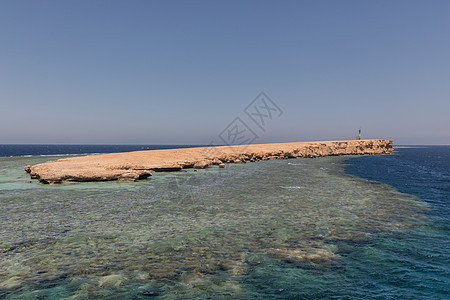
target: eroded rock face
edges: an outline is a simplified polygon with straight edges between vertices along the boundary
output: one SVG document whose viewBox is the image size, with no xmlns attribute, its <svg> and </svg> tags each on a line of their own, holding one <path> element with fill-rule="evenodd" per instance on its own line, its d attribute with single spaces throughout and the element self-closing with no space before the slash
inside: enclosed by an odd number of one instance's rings
<svg viewBox="0 0 450 300">
<path fill-rule="evenodd" d="M 142 151 L 106 154 L 66 158 L 32 166 L 27 165 L 24 169 L 32 179 L 36 179 L 43 183 L 51 184 L 66 181 L 108 181 L 112 180 L 123 181 L 134 181 L 147 178 L 154 172 L 167 171 L 178 171 L 188 168 L 202 169 L 214 164 L 224 168 L 224 163 L 237 163 L 254 162 L 262 160 L 301 158 L 310 158 L 339 155 L 366 154 L 387 154 L 393 151 L 392 141 L 378 139 L 374 140 L 360 140 L 288 143 L 264 144 L 209 147 L 204 147 Z"/>
<path fill-rule="evenodd" d="M 30 173 L 31 171 L 31 166 L 29 165 L 25 166 L 24 168 L 27 173 Z"/>
<path fill-rule="evenodd" d="M 137 170 L 133 170 L 135 171 L 131 171 L 121 174 L 117 179 L 118 181 L 123 182 L 133 182 L 140 179 L 145 179 L 151 176 L 152 172 L 151 171 Z"/>
<path fill-rule="evenodd" d="M 194 162 L 193 168 L 198 169 L 203 169 L 209 166 L 210 164 L 211 166 L 211 161 L 206 160 L 203 160 L 199 161 L 195 163 Z"/>
</svg>

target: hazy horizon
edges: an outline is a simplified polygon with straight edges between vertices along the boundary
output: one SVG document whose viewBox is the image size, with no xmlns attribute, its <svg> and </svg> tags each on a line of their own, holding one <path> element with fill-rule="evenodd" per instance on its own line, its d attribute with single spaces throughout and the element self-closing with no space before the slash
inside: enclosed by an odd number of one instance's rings
<svg viewBox="0 0 450 300">
<path fill-rule="evenodd" d="M 84 143 L 49 143 L 45 144 L 41 143 L 5 143 L 0 145 L 76 145 L 93 145 L 93 146 L 97 145 L 101 146 L 106 145 L 106 146 L 111 145 L 111 146 L 118 145 L 124 145 L 122 146 L 130 145 L 145 146 L 149 145 L 158 146 L 199 146 L 199 147 L 206 146 L 227 146 L 227 144 L 173 144 L 175 143 L 169 144 L 140 144 L 118 143 L 107 143 L 103 144 L 91 143 L 90 144 Z M 450 146 L 450 144 L 397 144 L 393 140 L 393 145 L 397 147 L 416 147 L 439 146 L 444 146 L 442 147 Z M 318 140 L 313 140 L 311 141 L 298 141 L 301 142 L 321 142 Z M 258 141 L 252 144 L 260 144 Z M 289 141 L 285 143 L 294 142 L 295 141 Z M 266 143 L 271 143 L 270 141 Z M 278 143 L 283 143 L 282 141 Z"/>
<path fill-rule="evenodd" d="M 393 140 L 395 145 L 450 145 L 450 86 L 448 82 L 450 75 L 450 32 L 450 1 L 383 1 L 371 2 L 349 1 L 245 1 L 212 2 L 208 1 L 95 1 L 3 1 L 0 8 L 0 144 L 110 144 L 203 145 L 224 143 L 224 135 L 234 129 L 247 128 L 248 140 L 258 143 L 355 139 L 362 127 L 362 138 L 380 138 Z M 254 101 L 262 91 L 274 105 L 265 108 Z"/>
</svg>

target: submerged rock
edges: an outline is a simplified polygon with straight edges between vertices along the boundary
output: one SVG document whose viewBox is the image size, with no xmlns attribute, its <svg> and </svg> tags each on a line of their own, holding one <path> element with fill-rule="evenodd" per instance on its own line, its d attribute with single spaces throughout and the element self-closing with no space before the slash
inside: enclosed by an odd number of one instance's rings
<svg viewBox="0 0 450 300">
<path fill-rule="evenodd" d="M 116 287 L 120 285 L 124 280 L 124 278 L 122 275 L 116 274 L 112 274 L 100 278 L 98 281 L 99 288 L 100 287 L 110 287 L 114 286 Z"/>
<path fill-rule="evenodd" d="M 18 286 L 22 283 L 19 277 L 15 276 L 14 276 L 3 282 L 0 282 L 0 289 L 10 289 Z"/>
<path fill-rule="evenodd" d="M 337 258 L 335 254 L 329 251 L 323 249 L 309 247 L 302 249 L 271 248 L 267 251 L 277 257 L 287 261 L 296 262 L 305 262 L 309 261 L 316 262 L 325 262 L 330 261 L 335 258 Z"/>
</svg>

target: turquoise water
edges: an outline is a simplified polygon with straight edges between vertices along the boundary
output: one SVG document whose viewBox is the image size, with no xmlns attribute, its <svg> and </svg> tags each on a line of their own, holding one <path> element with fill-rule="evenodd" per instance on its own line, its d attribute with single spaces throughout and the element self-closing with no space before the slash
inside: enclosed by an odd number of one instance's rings
<svg viewBox="0 0 450 300">
<path fill-rule="evenodd" d="M 446 229 L 436 226 L 433 214 L 433 204 L 422 200 L 418 196 L 400 192 L 390 185 L 358 178 L 344 173 L 342 157 L 267 161 L 255 163 L 227 165 L 225 169 L 213 168 L 204 170 L 155 174 L 147 180 L 134 183 L 67 183 L 51 186 L 28 182 L 22 166 L 53 159 L 49 157 L 2 157 L 0 161 L 0 297 L 8 299 L 78 299 L 106 298 L 111 299 L 189 299 L 200 298 L 237 299 L 278 298 L 282 299 L 335 298 L 445 298 L 448 294 L 448 266 L 442 262 L 446 254 L 422 251 L 424 245 L 443 237 Z"/>
</svg>

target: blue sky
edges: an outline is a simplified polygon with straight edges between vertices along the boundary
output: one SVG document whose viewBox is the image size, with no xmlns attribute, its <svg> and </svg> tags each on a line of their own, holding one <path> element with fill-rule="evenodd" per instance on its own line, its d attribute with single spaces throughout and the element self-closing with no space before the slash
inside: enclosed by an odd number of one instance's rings
<svg viewBox="0 0 450 300">
<path fill-rule="evenodd" d="M 255 142 L 273 142 L 344 139 L 354 138 L 360 126 L 365 138 L 391 138 L 397 144 L 450 144 L 450 1 L 128 1 L 33 1 L 11 0 L 0 2 L 0 143 L 132 143 L 155 144 L 207 144 L 218 139 L 218 135 L 238 116 L 258 137 Z M 268 121 L 263 131 L 244 113 L 244 109 L 262 90 L 282 109 L 283 114 Z"/>
</svg>

